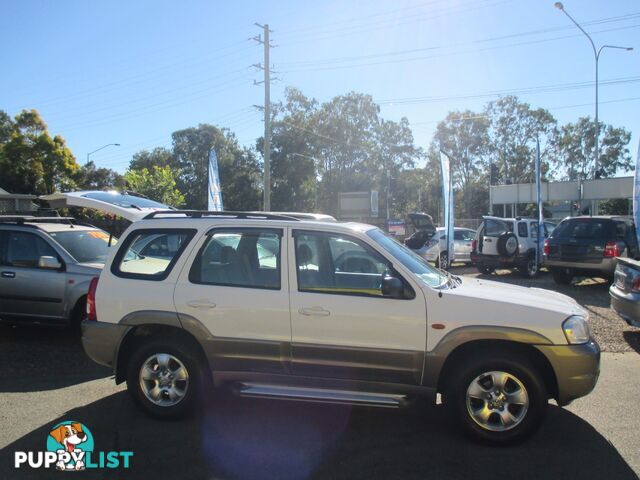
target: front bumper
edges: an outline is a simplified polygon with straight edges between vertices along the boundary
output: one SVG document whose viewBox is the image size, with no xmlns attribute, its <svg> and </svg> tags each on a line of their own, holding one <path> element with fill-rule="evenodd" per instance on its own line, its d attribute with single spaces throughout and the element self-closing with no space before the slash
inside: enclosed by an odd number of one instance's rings
<svg viewBox="0 0 640 480">
<path fill-rule="evenodd" d="M 558 390 L 556 399 L 561 406 L 567 405 L 574 400 L 590 393 L 596 385 L 600 371 L 600 349 L 596 341 L 592 340 L 586 344 L 576 345 L 536 345 L 537 349 L 543 353 L 551 365 L 555 373 Z"/>
<path fill-rule="evenodd" d="M 611 308 L 623 319 L 630 325 L 636 327 L 640 327 L 640 293 L 626 293 L 620 290 L 614 285 L 610 287 L 609 291 L 611 298 Z"/>
<path fill-rule="evenodd" d="M 115 368 L 118 351 L 121 341 L 131 327 L 126 325 L 115 324 L 103 322 L 84 320 L 81 325 L 82 331 L 82 345 L 85 352 L 94 362 L 113 368 Z"/>
</svg>

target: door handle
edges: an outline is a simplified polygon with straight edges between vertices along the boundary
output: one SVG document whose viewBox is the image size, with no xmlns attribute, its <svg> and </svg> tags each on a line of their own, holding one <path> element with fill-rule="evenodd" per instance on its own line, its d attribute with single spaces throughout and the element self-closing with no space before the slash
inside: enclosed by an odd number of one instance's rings
<svg viewBox="0 0 640 480">
<path fill-rule="evenodd" d="M 187 302 L 187 306 L 194 308 L 208 309 L 215 308 L 216 304 L 205 299 L 206 300 L 192 300 Z"/>
<path fill-rule="evenodd" d="M 326 310 L 321 307 L 315 306 L 317 307 L 304 307 L 299 309 L 299 313 L 306 316 L 328 316 L 330 315 L 330 311 Z"/>
<path fill-rule="evenodd" d="M 3 278 L 15 278 L 16 275 L 15 272 L 7 271 L 5 271 L 0 274 Z"/>
</svg>

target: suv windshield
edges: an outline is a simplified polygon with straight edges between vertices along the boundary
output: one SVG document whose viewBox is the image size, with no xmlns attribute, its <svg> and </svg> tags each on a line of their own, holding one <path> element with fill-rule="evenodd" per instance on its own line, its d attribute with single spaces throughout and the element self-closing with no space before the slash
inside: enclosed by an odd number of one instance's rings
<svg viewBox="0 0 640 480">
<path fill-rule="evenodd" d="M 395 239 L 386 234 L 379 229 L 374 229 L 367 232 L 367 235 L 379 244 L 382 248 L 388 252 L 422 281 L 427 285 L 431 287 L 441 287 L 449 278 L 441 272 L 430 265 L 418 255 L 400 243 Z"/>
<path fill-rule="evenodd" d="M 78 230 L 58 232 L 50 232 L 50 236 L 56 240 L 78 263 L 104 263 L 109 250 L 109 234 L 101 230 Z M 117 241 L 115 237 L 112 237 L 111 245 L 115 245 Z"/>
</svg>

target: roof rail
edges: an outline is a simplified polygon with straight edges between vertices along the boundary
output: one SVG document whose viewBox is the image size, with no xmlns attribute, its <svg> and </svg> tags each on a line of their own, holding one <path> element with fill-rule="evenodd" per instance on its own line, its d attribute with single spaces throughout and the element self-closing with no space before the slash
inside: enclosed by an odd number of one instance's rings
<svg viewBox="0 0 640 480">
<path fill-rule="evenodd" d="M 183 215 L 188 218 L 217 217 L 226 217 L 240 219 L 274 220 L 301 221 L 297 218 L 278 214 L 271 214 L 267 212 L 253 212 L 231 211 L 217 211 L 195 210 L 162 210 L 152 212 L 145 216 L 142 220 L 153 219 L 160 215 Z"/>
<path fill-rule="evenodd" d="M 76 219 L 73 217 L 62 217 L 58 216 L 52 217 L 41 217 L 29 215 L 0 215 L 0 223 L 4 222 L 8 222 L 22 224 L 26 222 L 45 223 L 65 223 L 76 222 Z"/>
</svg>

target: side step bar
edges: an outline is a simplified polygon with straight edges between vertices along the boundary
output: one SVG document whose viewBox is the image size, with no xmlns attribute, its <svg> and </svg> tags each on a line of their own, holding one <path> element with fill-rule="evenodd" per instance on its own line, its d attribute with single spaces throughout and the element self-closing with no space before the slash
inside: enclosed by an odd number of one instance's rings
<svg viewBox="0 0 640 480">
<path fill-rule="evenodd" d="M 319 389 L 298 387 L 245 383 L 239 385 L 239 395 L 247 397 L 273 398 L 324 403 L 345 404 L 374 406 L 392 408 L 398 408 L 404 406 L 407 400 L 406 395 L 396 394 L 362 392 L 328 389 Z"/>
</svg>

